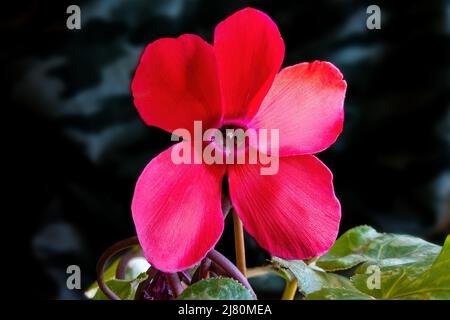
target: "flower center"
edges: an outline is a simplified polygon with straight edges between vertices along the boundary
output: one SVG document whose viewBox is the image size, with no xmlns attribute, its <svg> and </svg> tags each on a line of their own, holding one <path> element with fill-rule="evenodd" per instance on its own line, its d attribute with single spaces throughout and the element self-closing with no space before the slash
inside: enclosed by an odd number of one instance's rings
<svg viewBox="0 0 450 320">
<path fill-rule="evenodd" d="M 212 138 L 212 141 L 215 143 L 216 147 L 226 155 L 236 154 L 241 151 L 245 150 L 246 144 L 246 128 L 243 126 L 231 123 L 229 124 L 224 124 L 216 133 Z"/>
</svg>

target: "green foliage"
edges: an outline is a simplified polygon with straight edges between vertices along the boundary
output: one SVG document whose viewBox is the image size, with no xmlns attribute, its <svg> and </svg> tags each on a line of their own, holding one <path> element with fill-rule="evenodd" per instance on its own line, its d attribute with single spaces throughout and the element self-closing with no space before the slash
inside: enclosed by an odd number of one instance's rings
<svg viewBox="0 0 450 320">
<path fill-rule="evenodd" d="M 230 278 L 210 278 L 199 281 L 185 289 L 181 295 L 176 299 L 181 300 L 253 300 L 252 296 L 248 290 L 238 282 Z"/>
<path fill-rule="evenodd" d="M 312 264 L 308 265 L 302 261 L 287 261 L 274 257 L 272 262 L 275 269 L 286 271 L 297 278 L 299 285 L 299 290 L 308 300 L 321 299 L 450 299 L 450 235 L 446 240 L 443 248 L 412 236 L 379 233 L 371 227 L 363 226 L 351 229 L 341 236 L 329 251 Z M 336 273 L 344 271 L 351 276 L 345 277 Z"/>
<path fill-rule="evenodd" d="M 379 233 L 369 226 L 361 226 L 349 230 L 340 237 L 329 251 L 317 260 L 317 266 L 327 271 L 335 271 L 348 269 L 361 263 L 365 263 L 365 265 L 374 264 L 386 266 L 393 265 L 405 265 L 418 262 L 433 261 L 439 253 L 440 246 L 435 245 L 416 237 L 402 235 Z"/>
<path fill-rule="evenodd" d="M 298 287 L 300 292 L 305 295 L 315 292 L 324 287 L 335 288 L 349 288 L 353 287 L 349 279 L 334 273 L 328 273 L 316 267 L 307 265 L 306 263 L 300 260 L 293 260 L 289 261 L 274 257 L 272 263 L 275 269 L 282 274 L 288 270 L 298 281 Z M 290 280 L 289 274 L 286 280 Z M 285 280 L 286 276 L 284 276 Z"/>
<path fill-rule="evenodd" d="M 135 279 L 129 280 L 124 280 L 112 279 L 106 282 L 107 286 L 117 295 L 123 300 L 133 300 L 136 291 L 139 284 L 143 281 L 147 279 L 147 275 L 145 272 L 138 275 Z M 98 290 L 92 300 L 110 300 L 101 290 Z"/>
<path fill-rule="evenodd" d="M 450 235 L 446 240 L 443 247 L 425 241 L 419 238 L 406 235 L 380 233 L 368 226 L 361 226 L 352 229 L 343 234 L 329 251 L 316 260 L 307 263 L 300 260 L 286 260 L 274 257 L 269 265 L 257 268 L 260 274 L 275 273 L 287 281 L 297 278 L 299 297 L 308 300 L 341 300 L 410 299 L 450 299 Z M 178 298 L 180 300 L 254 300 L 249 290 L 233 279 L 220 277 L 201 280 L 186 288 Z M 109 288 L 124 300 L 133 299 L 138 285 L 147 278 L 146 272 L 137 274 L 138 267 L 127 275 L 125 280 L 116 280 L 115 275 L 118 264 L 118 259 L 109 266 L 103 275 Z M 95 282 L 86 292 L 94 300 L 108 299 L 98 288 Z"/>
<path fill-rule="evenodd" d="M 349 290 L 346 288 L 324 288 L 320 290 L 312 293 L 305 297 L 305 300 L 373 300 L 374 298 L 361 292 L 357 290 Z"/>
<path fill-rule="evenodd" d="M 120 256 L 111 263 L 106 269 L 103 274 L 104 280 L 106 283 L 116 290 L 121 292 L 125 297 L 125 293 L 127 286 L 126 282 L 132 282 L 140 277 L 141 273 L 145 272 L 148 268 L 148 263 L 129 263 L 129 264 L 125 273 L 125 279 L 123 280 L 116 279 L 116 271 L 118 267 L 121 260 L 124 256 Z M 94 281 L 85 291 L 85 296 L 88 298 L 93 299 L 97 296 L 102 297 L 97 281 Z M 140 246 L 136 245 L 129 250 L 129 254 L 137 253 L 141 250 Z M 136 261 L 144 258 L 137 257 L 132 261 Z"/>
</svg>

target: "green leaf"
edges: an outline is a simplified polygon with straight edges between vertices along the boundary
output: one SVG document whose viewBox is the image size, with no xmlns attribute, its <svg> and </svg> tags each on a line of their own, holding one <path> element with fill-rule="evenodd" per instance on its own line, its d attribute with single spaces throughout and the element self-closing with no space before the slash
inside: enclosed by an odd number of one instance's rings
<svg viewBox="0 0 450 320">
<path fill-rule="evenodd" d="M 289 270 L 298 281 L 298 290 L 305 295 L 321 290 L 323 288 L 346 288 L 350 290 L 356 290 L 353 286 L 350 280 L 342 276 L 332 273 L 328 273 L 317 267 L 308 265 L 301 260 L 286 260 L 273 256 L 272 263 L 275 269 L 280 271 L 285 272 L 285 269 Z"/>
<path fill-rule="evenodd" d="M 344 288 L 324 288 L 320 290 L 308 295 L 304 300 L 373 300 L 374 298 L 361 292 L 357 290 L 352 290 Z"/>
<path fill-rule="evenodd" d="M 378 266 L 380 274 L 380 284 L 379 289 L 370 289 L 368 283 L 373 275 L 369 273 L 365 273 L 364 268 L 358 268 L 351 280 L 358 289 L 379 299 L 450 299 L 450 236 L 448 236 L 440 253 L 437 257 L 422 257 L 422 260 L 410 263 L 395 265 L 388 265 L 381 263 Z"/>
<path fill-rule="evenodd" d="M 147 273 L 143 272 L 134 279 L 132 280 L 124 280 L 112 279 L 106 282 L 107 286 L 123 300 L 130 300 L 134 299 L 135 292 L 139 284 L 143 281 L 147 279 Z M 92 300 L 110 300 L 101 290 L 98 290 Z"/>
<path fill-rule="evenodd" d="M 253 298 L 248 289 L 247 289 L 238 282 L 230 278 L 210 278 L 199 281 L 185 289 L 181 295 L 176 299 L 181 300 L 253 300 Z"/>
<path fill-rule="evenodd" d="M 288 270 L 298 281 L 300 290 L 308 299 L 450 299 L 450 235 L 446 240 L 443 248 L 413 236 L 380 233 L 368 226 L 361 226 L 352 229 L 343 234 L 329 251 L 309 266 L 302 261 L 290 261 L 274 258 L 274 263 L 280 269 Z M 346 269 L 346 273 L 352 275 L 349 279 L 332 272 Z"/>
<path fill-rule="evenodd" d="M 364 270 L 369 264 L 374 264 L 382 266 L 392 266 L 405 265 L 427 261 L 431 263 L 439 252 L 440 247 L 415 237 L 404 235 L 400 235 L 379 233 L 374 229 L 368 226 L 361 226 L 352 229 L 343 234 L 336 242 L 330 250 L 316 261 L 317 266 L 327 271 L 335 271 L 348 269 L 364 262 Z"/>
<path fill-rule="evenodd" d="M 368 226 L 361 226 L 351 229 L 346 232 L 338 239 L 330 250 L 316 261 L 316 264 L 323 269 L 328 271 L 345 270 L 367 260 L 364 254 L 371 241 L 379 235 L 374 229 Z"/>
<path fill-rule="evenodd" d="M 117 259 L 106 269 L 103 275 L 104 277 L 104 281 L 107 282 L 110 280 L 115 278 L 116 271 L 120 261 L 120 259 Z M 94 298 L 99 288 L 98 283 L 97 281 L 94 281 L 84 293 L 86 297 L 91 299 Z"/>
<path fill-rule="evenodd" d="M 148 263 L 144 257 L 136 257 L 129 261 L 127 269 L 125 273 L 125 280 L 132 280 L 139 276 L 141 273 L 146 271 L 149 267 Z M 122 255 L 111 263 L 107 269 L 104 272 L 103 276 L 106 283 L 110 280 L 115 279 L 116 271 L 119 264 L 124 255 Z M 84 293 L 87 298 L 92 299 L 96 294 L 99 288 L 97 281 L 94 281 L 85 291 Z M 130 254 L 139 252 L 141 249 L 139 245 L 134 246 L 128 251 Z"/>
</svg>

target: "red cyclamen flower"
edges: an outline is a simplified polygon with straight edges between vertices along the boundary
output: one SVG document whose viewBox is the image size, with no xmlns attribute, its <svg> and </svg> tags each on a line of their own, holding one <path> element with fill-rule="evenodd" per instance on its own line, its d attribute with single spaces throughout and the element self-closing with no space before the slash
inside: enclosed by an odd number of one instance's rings
<svg viewBox="0 0 450 320">
<path fill-rule="evenodd" d="M 161 153 L 147 165 L 137 182 L 132 205 L 132 213 L 138 236 L 146 257 L 155 268 L 167 272 L 174 272 L 194 266 L 215 246 L 223 231 L 224 219 L 221 209 L 222 178 L 227 174 L 231 201 L 247 232 L 255 238 L 259 244 L 273 255 L 287 259 L 305 259 L 322 254 L 332 245 L 337 236 L 341 214 L 340 204 L 334 194 L 331 171 L 312 154 L 322 151 L 332 145 L 342 130 L 344 114 L 343 107 L 346 84 L 340 71 L 329 62 L 302 63 L 280 70 L 284 55 L 284 44 L 276 25 L 266 14 L 248 7 L 230 16 L 216 27 L 212 46 L 196 35 L 183 35 L 178 38 L 162 38 L 148 45 L 143 54 L 132 83 L 132 90 L 136 107 L 145 123 L 172 132 L 178 128 L 186 128 L 192 132 L 194 121 L 201 120 L 204 128 L 220 128 L 230 123 L 237 123 L 246 128 L 279 128 L 279 172 L 270 176 L 260 175 L 260 164 L 211 165 L 201 164 L 173 164 L 170 151 L 181 142 Z"/>
</svg>

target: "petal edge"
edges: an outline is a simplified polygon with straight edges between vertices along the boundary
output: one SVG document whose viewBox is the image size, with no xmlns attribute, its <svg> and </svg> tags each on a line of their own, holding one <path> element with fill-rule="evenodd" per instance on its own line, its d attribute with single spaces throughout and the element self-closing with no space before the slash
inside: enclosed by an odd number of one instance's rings
<svg viewBox="0 0 450 320">
<path fill-rule="evenodd" d="M 313 154 L 324 150 L 334 143 L 343 129 L 344 113 L 344 99 L 347 86 L 342 74 L 335 66 L 328 62 L 316 61 L 310 63 L 301 63 L 284 69 L 277 75 L 271 88 L 264 100 L 258 112 L 248 125 L 254 128 L 279 129 L 279 156 L 287 156 L 305 154 Z"/>
<path fill-rule="evenodd" d="M 174 164 L 171 160 L 171 151 L 186 141 L 165 150 L 148 164 L 137 181 L 131 208 L 137 234 L 147 260 L 157 269 L 166 272 L 175 272 L 189 268 L 204 258 L 209 251 L 215 246 L 223 231 L 224 223 L 221 206 L 221 197 L 222 179 L 225 172 L 225 167 L 216 165 L 212 166 L 200 165 Z"/>
<path fill-rule="evenodd" d="M 304 155 L 279 158 L 279 172 L 271 176 L 261 176 L 259 171 L 260 165 L 234 165 L 229 168 L 228 175 L 232 203 L 247 232 L 255 238 L 258 244 L 273 255 L 286 259 L 308 259 L 322 254 L 330 248 L 337 237 L 341 213 L 340 204 L 334 193 L 331 171 L 313 155 Z"/>
<path fill-rule="evenodd" d="M 251 8 L 245 8 L 233 14 L 217 25 L 214 35 L 214 47 L 217 59 L 224 104 L 224 120 L 235 121 L 239 120 L 243 121 L 251 119 L 257 111 L 261 103 L 268 91 L 276 74 L 280 69 L 284 56 L 284 43 L 279 32 L 278 28 L 268 15 L 258 10 Z"/>
<path fill-rule="evenodd" d="M 176 38 L 165 38 L 159 39 L 147 45 L 142 55 L 131 84 L 131 89 L 134 99 L 134 103 L 141 117 L 147 125 L 157 126 L 169 132 L 179 128 L 189 129 L 192 133 L 193 121 L 198 120 L 203 121 L 205 127 L 215 127 L 220 121 L 222 113 L 221 96 L 215 54 L 212 46 L 196 35 L 186 34 Z"/>
</svg>

